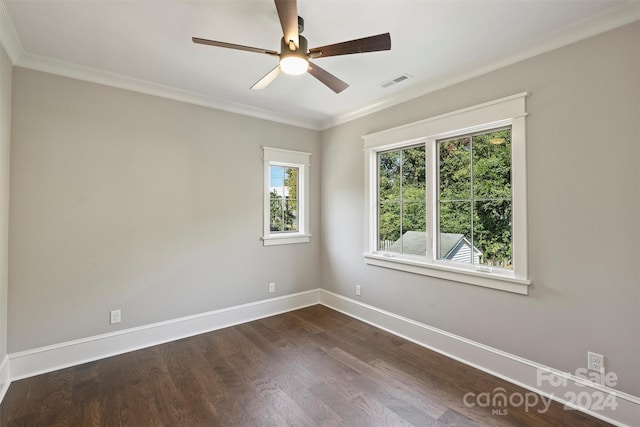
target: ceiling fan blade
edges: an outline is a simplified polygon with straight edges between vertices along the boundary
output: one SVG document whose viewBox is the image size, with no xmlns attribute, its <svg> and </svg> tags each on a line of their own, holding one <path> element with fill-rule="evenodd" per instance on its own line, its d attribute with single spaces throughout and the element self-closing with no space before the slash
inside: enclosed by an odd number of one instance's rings
<svg viewBox="0 0 640 427">
<path fill-rule="evenodd" d="M 349 85 L 332 74 L 321 68 L 315 64 L 310 63 L 309 66 L 308 72 L 321 82 L 331 89 L 336 93 L 339 93 L 349 87 Z"/>
<path fill-rule="evenodd" d="M 295 44 L 296 48 L 300 47 L 299 42 L 298 22 L 297 5 L 296 0 L 275 0 L 275 3 L 279 18 L 282 27 L 284 38 L 287 43 L 291 41 Z"/>
<path fill-rule="evenodd" d="M 205 39 L 194 37 L 192 37 L 192 41 L 197 44 L 201 44 L 232 49 L 267 54 L 277 56 L 279 55 L 278 52 L 266 49 L 264 49 L 235 44 L 217 41 Z"/>
<path fill-rule="evenodd" d="M 311 58 L 318 58 L 341 55 L 380 51 L 391 49 L 391 41 L 389 33 L 377 35 L 349 41 L 313 48 L 308 51 Z"/>
<path fill-rule="evenodd" d="M 259 90 L 263 89 L 268 86 L 271 82 L 277 78 L 281 72 L 279 64 L 272 70 L 263 77 L 250 88 L 253 90 Z"/>
</svg>

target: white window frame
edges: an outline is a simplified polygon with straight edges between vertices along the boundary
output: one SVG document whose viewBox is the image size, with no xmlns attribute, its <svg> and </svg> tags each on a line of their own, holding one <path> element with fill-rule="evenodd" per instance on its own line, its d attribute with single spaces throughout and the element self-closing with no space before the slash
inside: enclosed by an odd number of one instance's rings
<svg viewBox="0 0 640 427">
<path fill-rule="evenodd" d="M 304 243 L 309 242 L 311 236 L 309 232 L 309 183 L 310 153 L 282 149 L 269 147 L 263 147 L 264 177 L 264 187 L 263 192 L 264 204 L 263 229 L 262 240 L 264 246 Z M 293 167 L 298 168 L 298 231 L 294 232 L 272 232 L 270 229 L 270 170 L 271 166 L 276 166 Z"/>
<path fill-rule="evenodd" d="M 365 165 L 365 243 L 364 260 L 367 264 L 527 295 L 530 282 L 528 275 L 526 152 L 526 140 L 525 123 L 526 111 L 525 100 L 529 93 L 525 92 L 416 122 L 363 136 Z M 447 138 L 511 125 L 512 219 L 512 240 L 513 270 L 438 260 L 433 253 L 436 247 L 437 213 L 436 175 L 437 141 Z M 378 173 L 377 160 L 379 152 L 411 146 L 421 143 L 426 145 L 427 177 L 426 199 L 427 211 L 426 231 L 429 239 L 426 257 L 386 252 L 377 250 L 378 221 L 377 212 Z"/>
</svg>

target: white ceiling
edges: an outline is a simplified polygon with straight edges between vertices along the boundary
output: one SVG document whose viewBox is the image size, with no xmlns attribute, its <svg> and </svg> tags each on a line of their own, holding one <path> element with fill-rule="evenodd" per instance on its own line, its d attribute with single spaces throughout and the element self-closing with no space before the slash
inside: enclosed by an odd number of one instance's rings
<svg viewBox="0 0 640 427">
<path fill-rule="evenodd" d="M 279 51 L 282 34 L 273 0 L 194 1 L 176 0 L 81 0 L 68 1 L 0 0 L 3 27 L 0 37 L 14 64 L 182 100 L 317 129 L 324 128 L 446 85 L 636 20 L 640 18 L 640 0 L 298 0 L 298 12 L 305 20 L 305 36 L 313 47 L 387 32 L 391 33 L 392 47 L 390 51 L 317 59 L 319 65 L 351 85 L 345 92 L 336 95 L 309 74 L 297 77 L 282 75 L 263 91 L 252 91 L 248 88 L 277 64 L 277 57 L 193 44 L 190 37 L 195 36 Z M 385 89 L 379 84 L 406 73 L 413 78 Z"/>
</svg>

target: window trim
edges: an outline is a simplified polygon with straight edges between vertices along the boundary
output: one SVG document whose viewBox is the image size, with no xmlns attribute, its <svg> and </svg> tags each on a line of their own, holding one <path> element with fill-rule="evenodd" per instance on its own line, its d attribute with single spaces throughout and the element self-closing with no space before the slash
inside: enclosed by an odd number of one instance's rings
<svg viewBox="0 0 640 427">
<path fill-rule="evenodd" d="M 531 282 L 528 277 L 527 228 L 527 204 L 525 120 L 526 114 L 525 100 L 529 93 L 525 92 L 401 126 L 363 136 L 365 167 L 365 223 L 364 262 L 368 264 L 526 295 Z M 480 266 L 469 266 L 438 260 L 434 256 L 436 220 L 436 185 L 427 185 L 427 234 L 431 244 L 427 245 L 427 257 L 421 257 L 377 251 L 377 157 L 379 152 L 402 148 L 422 143 L 426 145 L 427 165 L 427 182 L 436 183 L 436 140 L 496 128 L 511 125 L 512 187 L 512 216 L 513 271 L 493 267 L 490 272 Z"/>
<path fill-rule="evenodd" d="M 309 175 L 310 159 L 311 153 L 302 152 L 263 146 L 264 181 L 263 188 L 263 231 L 261 239 L 263 242 L 263 246 L 269 246 L 289 244 L 306 243 L 310 241 L 309 224 Z M 272 232 L 270 229 L 270 166 L 276 166 L 293 167 L 298 168 L 298 231 L 294 232 Z"/>
</svg>

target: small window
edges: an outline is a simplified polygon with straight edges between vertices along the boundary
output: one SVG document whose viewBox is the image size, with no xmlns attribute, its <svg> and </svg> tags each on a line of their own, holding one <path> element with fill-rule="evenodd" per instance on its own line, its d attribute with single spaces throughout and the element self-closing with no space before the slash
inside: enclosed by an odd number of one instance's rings
<svg viewBox="0 0 640 427">
<path fill-rule="evenodd" d="M 264 227 L 262 239 L 265 246 L 309 242 L 308 205 L 309 153 L 298 152 L 267 147 L 263 147 L 264 153 Z"/>
</svg>

